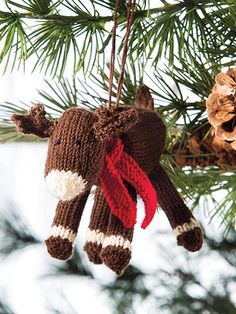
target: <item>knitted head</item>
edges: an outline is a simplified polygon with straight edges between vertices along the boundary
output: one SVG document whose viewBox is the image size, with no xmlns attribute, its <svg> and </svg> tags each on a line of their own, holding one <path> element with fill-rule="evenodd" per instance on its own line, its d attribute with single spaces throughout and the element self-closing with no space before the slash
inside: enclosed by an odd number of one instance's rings
<svg viewBox="0 0 236 314">
<path fill-rule="evenodd" d="M 42 105 L 35 105 L 30 110 L 28 115 L 13 115 L 12 119 L 15 123 L 20 131 L 24 133 L 33 134 L 43 138 L 48 137 L 49 141 L 48 151 L 45 170 L 45 176 L 48 189 L 62 201 L 68 201 L 84 192 L 97 182 L 102 166 L 104 160 L 106 140 L 110 137 L 116 136 L 132 127 L 137 121 L 134 109 L 130 109 L 123 112 L 118 110 L 113 112 L 107 110 L 106 108 L 100 107 L 96 113 L 78 108 L 71 108 L 66 110 L 58 120 L 54 123 L 45 117 L 46 113 Z"/>
<path fill-rule="evenodd" d="M 63 201 L 67 201 L 84 192 L 88 188 L 95 183 L 103 160 L 104 148 L 104 142 L 97 140 L 95 137 L 93 126 L 97 119 L 94 113 L 78 108 L 72 108 L 65 111 L 55 125 L 52 133 L 49 139 L 47 159 L 46 162 L 45 173 L 46 181 L 49 191 Z"/>
</svg>

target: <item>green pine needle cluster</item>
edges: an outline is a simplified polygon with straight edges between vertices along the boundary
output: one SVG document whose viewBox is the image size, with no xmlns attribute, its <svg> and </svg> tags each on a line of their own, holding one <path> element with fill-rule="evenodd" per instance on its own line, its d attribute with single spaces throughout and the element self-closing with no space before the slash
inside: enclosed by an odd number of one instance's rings
<svg viewBox="0 0 236 314">
<path fill-rule="evenodd" d="M 0 39 L 4 44 L 0 57 L 0 61 L 13 68 L 21 63 L 24 63 L 33 56 L 35 61 L 35 68 L 40 69 L 53 76 L 62 75 L 72 60 L 74 73 L 82 70 L 86 74 L 90 73 L 94 66 L 105 62 L 104 53 L 109 52 L 111 37 L 111 22 L 113 18 L 114 2 L 108 1 L 90 0 L 86 6 L 83 1 L 74 1 L 64 0 L 52 1 L 26 0 L 18 2 L 5 0 L 7 11 L 0 11 Z M 177 55 L 181 62 L 187 59 L 189 63 L 199 56 L 212 64 L 221 63 L 222 57 L 234 57 L 236 50 L 234 43 L 236 27 L 235 23 L 236 11 L 234 1 L 200 1 L 180 0 L 173 4 L 167 4 L 153 8 L 149 8 L 149 1 L 138 1 L 130 39 L 130 59 L 136 62 L 144 58 L 151 61 L 156 68 L 163 55 L 168 61 L 168 65 L 174 65 Z M 123 44 L 127 10 L 126 3 L 122 0 L 118 12 L 119 16 L 118 23 L 121 38 L 119 51 Z M 108 15 L 100 15 L 101 8 L 108 10 Z"/>
</svg>

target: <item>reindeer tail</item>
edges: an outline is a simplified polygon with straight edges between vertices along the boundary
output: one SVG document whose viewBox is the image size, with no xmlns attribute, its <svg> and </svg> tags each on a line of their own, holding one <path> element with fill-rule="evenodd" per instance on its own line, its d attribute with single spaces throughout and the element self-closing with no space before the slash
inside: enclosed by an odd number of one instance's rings
<svg viewBox="0 0 236 314">
<path fill-rule="evenodd" d="M 191 212 L 185 204 L 179 194 L 177 190 L 172 182 L 169 177 L 160 165 L 159 168 L 150 175 L 150 179 L 153 185 L 156 190 L 160 205 L 166 214 L 172 228 L 175 231 L 177 239 L 177 244 L 182 246 L 189 251 L 195 252 L 201 248 L 203 240 L 203 234 L 199 224 L 195 219 Z"/>
<path fill-rule="evenodd" d="M 142 84 L 138 89 L 135 96 L 135 107 L 139 108 L 143 108 L 152 110 L 153 112 L 154 108 L 154 102 L 149 89 L 146 85 Z"/>
</svg>

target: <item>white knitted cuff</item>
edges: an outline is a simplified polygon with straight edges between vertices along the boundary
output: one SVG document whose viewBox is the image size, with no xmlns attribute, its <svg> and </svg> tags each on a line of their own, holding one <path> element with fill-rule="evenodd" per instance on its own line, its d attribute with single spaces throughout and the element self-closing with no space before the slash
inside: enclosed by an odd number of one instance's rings
<svg viewBox="0 0 236 314">
<path fill-rule="evenodd" d="M 190 231 L 196 228 L 197 227 L 201 228 L 200 227 L 199 223 L 195 220 L 196 219 L 191 218 L 189 223 L 184 223 L 183 225 L 179 225 L 175 228 L 173 230 L 175 231 L 177 238 L 180 234 L 181 235 L 186 232 Z"/>
<path fill-rule="evenodd" d="M 95 243 L 99 245 L 99 244 L 103 244 L 105 236 L 105 234 L 99 230 L 100 229 L 94 230 L 89 229 L 88 228 L 87 233 L 86 241 L 89 242 Z"/>
<path fill-rule="evenodd" d="M 61 225 L 54 225 L 51 229 L 51 236 L 56 237 L 58 236 L 62 238 L 63 239 L 68 239 L 72 244 L 75 241 L 76 237 L 76 233 L 72 230 L 70 228 L 66 228 Z"/>
<path fill-rule="evenodd" d="M 128 240 L 119 235 L 113 235 L 105 237 L 105 239 L 103 243 L 103 248 L 104 248 L 111 245 L 112 246 L 118 247 L 119 246 L 125 249 L 128 248 L 131 252 L 131 242 Z"/>
</svg>

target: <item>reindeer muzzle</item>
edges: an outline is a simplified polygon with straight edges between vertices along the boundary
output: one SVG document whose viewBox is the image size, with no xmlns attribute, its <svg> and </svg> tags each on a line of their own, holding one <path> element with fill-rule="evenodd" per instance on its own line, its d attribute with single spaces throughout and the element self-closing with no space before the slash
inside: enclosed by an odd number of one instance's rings
<svg viewBox="0 0 236 314">
<path fill-rule="evenodd" d="M 69 201 L 71 200 L 85 191 L 85 186 L 86 188 L 87 183 L 83 177 L 77 173 L 74 173 L 70 171 L 58 170 L 51 170 L 45 178 L 48 189 L 50 192 L 62 201 Z"/>
</svg>

